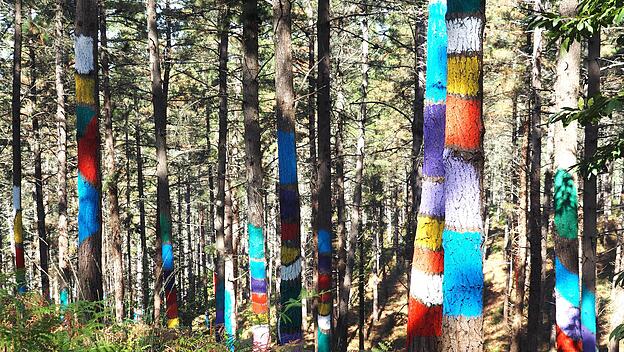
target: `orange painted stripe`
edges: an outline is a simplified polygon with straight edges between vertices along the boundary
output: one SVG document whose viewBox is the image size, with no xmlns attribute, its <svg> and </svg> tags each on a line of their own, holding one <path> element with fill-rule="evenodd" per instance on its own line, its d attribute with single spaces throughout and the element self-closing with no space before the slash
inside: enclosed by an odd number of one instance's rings
<svg viewBox="0 0 624 352">
<path fill-rule="evenodd" d="M 442 330 L 442 306 L 438 305 L 429 307 L 411 297 L 409 298 L 408 321 L 408 341 L 417 336 L 441 336 Z"/>
<path fill-rule="evenodd" d="M 266 303 L 262 304 L 260 303 L 252 302 L 252 309 L 253 313 L 258 314 L 268 313 L 268 306 Z"/>
<path fill-rule="evenodd" d="M 556 339 L 557 351 L 566 352 L 578 352 L 582 351 L 582 341 L 574 341 L 571 337 L 567 336 L 565 332 L 560 329 L 559 326 L 556 326 Z"/>
<path fill-rule="evenodd" d="M 446 121 L 446 128 L 445 147 L 454 147 L 461 150 L 471 150 L 478 149 L 481 144 L 481 136 L 483 129 L 481 118 L 481 101 L 476 99 L 465 99 L 450 95 L 447 96 Z"/>
<path fill-rule="evenodd" d="M 413 256 L 412 267 L 424 273 L 431 274 L 440 274 L 443 272 L 444 260 L 444 255 L 442 251 L 433 251 L 426 249 L 415 247 Z"/>
<path fill-rule="evenodd" d="M 252 296 L 252 302 L 258 303 L 261 304 L 266 304 L 267 302 L 267 296 L 265 293 L 259 294 L 253 293 Z"/>
</svg>

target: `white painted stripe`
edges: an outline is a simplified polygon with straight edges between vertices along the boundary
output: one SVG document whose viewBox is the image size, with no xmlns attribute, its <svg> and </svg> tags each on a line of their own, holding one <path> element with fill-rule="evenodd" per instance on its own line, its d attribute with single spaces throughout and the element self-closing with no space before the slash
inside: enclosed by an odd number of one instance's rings
<svg viewBox="0 0 624 352">
<path fill-rule="evenodd" d="M 447 52 L 451 54 L 458 54 L 464 52 L 475 52 L 481 50 L 481 43 L 480 34 L 482 23 L 481 18 L 471 17 L 466 18 L 455 18 L 447 21 L 448 35 L 448 41 Z"/>
<path fill-rule="evenodd" d="M 480 206 L 481 202 L 480 185 L 480 176 L 473 164 L 456 155 L 453 151 L 445 148 L 444 155 L 446 176 L 445 193 L 445 227 L 450 230 L 461 232 L 468 232 L 466 231 L 478 232 L 482 231 L 482 218 Z"/>
<path fill-rule="evenodd" d="M 280 276 L 282 280 L 288 280 L 286 281 L 292 280 L 296 278 L 300 275 L 302 269 L 301 266 L 301 258 L 298 258 L 296 261 L 287 266 L 283 266 L 281 267 Z"/>
<path fill-rule="evenodd" d="M 319 328 L 324 331 L 327 331 L 331 329 L 331 315 L 324 316 L 319 314 L 317 319 Z"/>
<path fill-rule="evenodd" d="M 412 267 L 411 273 L 410 296 L 420 301 L 427 306 L 437 305 L 441 305 L 443 301 L 442 285 L 443 275 L 433 275 L 424 273 Z"/>
<path fill-rule="evenodd" d="M 13 207 L 14 211 L 21 209 L 21 188 L 16 186 L 13 186 Z"/>
<path fill-rule="evenodd" d="M 256 325 L 252 327 L 252 332 L 254 348 L 259 348 L 268 347 L 270 340 L 270 334 L 268 325 Z"/>
<path fill-rule="evenodd" d="M 76 71 L 80 74 L 87 74 L 94 69 L 93 44 L 93 38 L 82 35 L 75 38 L 75 67 Z"/>
</svg>

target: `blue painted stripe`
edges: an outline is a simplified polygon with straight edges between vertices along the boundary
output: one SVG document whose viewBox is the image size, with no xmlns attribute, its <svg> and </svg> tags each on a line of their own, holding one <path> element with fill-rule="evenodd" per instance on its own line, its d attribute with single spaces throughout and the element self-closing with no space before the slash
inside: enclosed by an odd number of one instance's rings
<svg viewBox="0 0 624 352">
<path fill-rule="evenodd" d="M 234 307 L 235 299 L 233 293 L 229 290 L 225 290 L 224 313 L 225 317 L 231 317 L 229 319 L 225 319 L 225 329 L 228 337 L 233 338 L 235 337 L 234 322 L 231 318 L 235 316 Z"/>
<path fill-rule="evenodd" d="M 290 132 L 278 130 L 278 150 L 279 178 L 281 184 L 292 184 L 297 182 L 296 148 L 294 132 Z"/>
<path fill-rule="evenodd" d="M 250 267 L 251 277 L 255 279 L 260 280 L 266 279 L 266 263 L 263 261 L 250 261 Z"/>
<path fill-rule="evenodd" d="M 174 258 L 172 244 L 162 244 L 162 255 L 163 269 L 166 270 L 173 271 L 174 263 Z"/>
<path fill-rule="evenodd" d="M 596 313 L 595 309 L 596 305 L 596 300 L 595 293 L 585 288 L 584 287 L 583 292 L 581 306 L 581 322 L 584 327 L 588 330 L 594 334 L 596 334 L 597 329 L 596 326 Z"/>
<path fill-rule="evenodd" d="M 263 230 L 251 224 L 248 224 L 249 242 L 249 252 L 250 258 L 255 259 L 264 259 L 265 257 L 264 239 Z"/>
<path fill-rule="evenodd" d="M 284 189 L 282 188 L 280 191 L 280 197 L 279 201 L 280 205 L 280 216 L 282 220 L 292 220 L 298 218 L 298 196 L 296 191 Z"/>
<path fill-rule="evenodd" d="M 447 9 L 446 3 L 442 2 L 436 2 L 429 5 L 429 16 L 427 37 L 430 39 L 427 42 L 427 62 L 425 99 L 432 102 L 441 102 L 446 100 L 447 88 L 446 90 L 447 80 L 447 33 L 445 17 Z"/>
<path fill-rule="evenodd" d="M 321 253 L 325 254 L 326 253 L 330 253 L 332 248 L 331 245 L 331 235 L 328 231 L 323 229 L 319 229 L 318 232 L 318 252 Z"/>
<path fill-rule="evenodd" d="M 96 188 L 83 178 L 80 172 L 78 172 L 78 179 L 77 183 L 79 203 L 78 210 L 78 235 L 79 245 L 83 243 L 86 239 L 99 230 L 99 194 Z"/>
<path fill-rule="evenodd" d="M 446 316 L 478 317 L 482 315 L 483 303 L 483 270 L 481 246 L 482 237 L 480 232 L 465 232 L 461 233 L 445 229 L 443 235 L 443 246 L 445 254 L 444 263 L 443 290 L 443 309 Z"/>
<path fill-rule="evenodd" d="M 578 274 L 573 273 L 568 270 L 560 261 L 557 256 L 555 259 L 555 271 L 556 281 L 555 285 L 560 295 L 564 298 L 571 304 L 575 307 L 579 307 L 580 297 L 579 286 L 579 278 Z"/>
</svg>

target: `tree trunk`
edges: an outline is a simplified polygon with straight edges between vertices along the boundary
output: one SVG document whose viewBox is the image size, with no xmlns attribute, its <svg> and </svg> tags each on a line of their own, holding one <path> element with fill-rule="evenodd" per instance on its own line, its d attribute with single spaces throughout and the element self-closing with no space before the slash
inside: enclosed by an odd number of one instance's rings
<svg viewBox="0 0 624 352">
<path fill-rule="evenodd" d="M 111 246 L 110 250 L 112 255 L 113 271 L 115 310 L 116 322 L 121 323 L 124 318 L 124 297 L 123 258 L 121 234 L 121 222 L 119 212 L 118 187 L 118 179 L 119 175 L 116 168 L 115 155 L 115 143 L 113 127 L 112 107 L 109 75 L 109 56 L 107 44 L 107 35 L 106 10 L 102 2 L 100 2 L 100 37 L 102 50 L 101 59 L 103 102 L 103 109 L 105 141 L 106 169 L 108 173 L 105 187 L 107 191 L 108 208 L 109 212 L 108 216 L 109 220 L 108 228 L 110 232 Z"/>
<path fill-rule="evenodd" d="M 564 351 L 582 351 L 581 331 L 580 327 L 579 297 L 578 232 L 578 219 L 577 215 L 578 199 L 575 176 L 568 171 L 577 162 L 575 153 L 577 148 L 577 122 L 575 121 L 564 127 L 562 122 L 557 122 L 554 127 L 554 153 L 556 173 L 554 177 L 554 203 L 555 243 L 555 269 L 556 283 L 555 287 L 556 307 L 556 340 L 558 349 Z M 556 67 L 555 98 L 555 111 L 559 111 L 564 108 L 573 108 L 577 106 L 579 91 L 581 46 L 579 42 L 573 42 L 567 50 L 560 49 Z M 565 16 L 574 16 L 576 12 L 577 0 L 564 0 L 560 5 L 560 15 Z"/>
<path fill-rule="evenodd" d="M 131 237 L 133 232 L 132 227 L 132 207 L 130 206 L 131 198 L 131 179 L 130 156 L 130 149 L 131 147 L 129 139 L 130 128 L 129 121 L 130 112 L 128 110 L 125 114 L 125 146 L 124 144 L 125 150 L 126 188 L 125 192 L 126 204 L 124 224 L 126 228 L 126 266 L 127 270 L 125 274 L 127 278 L 126 286 L 128 290 L 128 306 L 127 317 L 134 320 L 135 306 L 135 302 L 132 265 L 133 261 L 132 259 L 131 246 L 132 248 Z M 144 253 L 137 251 L 136 258 L 143 258 Z"/>
<path fill-rule="evenodd" d="M 540 182 L 541 168 L 541 139 L 542 135 L 541 126 L 541 91 L 542 87 L 541 76 L 542 29 L 538 28 L 533 30 L 532 48 L 530 99 L 532 104 L 530 124 L 530 183 L 529 196 L 530 200 L 529 219 L 530 265 L 530 280 L 528 304 L 527 333 L 527 352 L 537 352 L 539 348 L 539 337 L 541 331 L 542 297 L 542 263 L 545 259 L 542 254 L 542 238 L 543 234 L 542 225 Z M 533 10 L 539 13 L 542 9 L 541 0 L 535 0 Z"/>
<path fill-rule="evenodd" d="M 57 230 L 58 234 L 59 302 L 62 310 L 69 304 L 69 283 L 71 279 L 69 268 L 69 257 L 68 253 L 69 247 L 67 213 L 67 122 L 65 112 L 65 90 L 64 86 L 65 66 L 65 54 L 63 48 L 63 42 L 65 34 L 63 8 L 64 0 L 57 0 L 55 11 L 55 78 L 56 100 L 57 144 L 57 157 L 58 169 L 57 176 L 58 220 Z"/>
<path fill-rule="evenodd" d="M 442 348 L 446 351 L 481 351 L 483 347 L 483 281 L 482 244 L 483 222 L 482 218 L 483 136 L 484 131 L 482 110 L 483 102 L 483 50 L 482 46 L 485 21 L 485 2 L 480 0 L 463 1 L 450 0 L 448 4 L 447 22 L 448 36 L 448 59 L 448 86 L 444 160 L 445 172 L 445 228 L 442 241 L 444 252 L 443 303 L 444 311 Z"/>
<path fill-rule="evenodd" d="M 583 351 L 595 351 L 598 342 L 596 315 L 596 270 L 597 220 L 597 175 L 584 175 L 583 184 L 583 211 L 582 268 L 581 330 L 583 342 Z M 600 94 L 600 63 L 599 65 L 601 42 L 600 29 L 599 27 L 588 41 L 588 57 L 587 61 L 588 79 L 587 97 L 591 98 Z M 584 161 L 592 159 L 597 150 L 599 129 L 597 124 L 591 123 L 585 126 L 584 151 Z"/>
<path fill-rule="evenodd" d="M 136 125 L 135 133 L 136 151 L 137 173 L 138 204 L 139 210 L 139 234 L 141 254 L 141 273 L 139 281 L 141 285 L 141 294 L 142 300 L 141 304 L 142 310 L 142 315 L 146 317 L 149 302 L 149 298 L 148 294 L 149 290 L 148 275 L 148 263 L 147 259 L 148 253 L 147 249 L 146 234 L 145 203 L 142 154 L 141 149 L 141 138 L 140 119 Z M 160 297 L 158 293 L 154 293 L 154 297 Z M 160 282 L 157 278 L 156 283 Z"/>
<path fill-rule="evenodd" d="M 97 43 L 98 31 L 98 7 L 97 0 L 80 0 L 76 2 L 75 43 L 76 62 L 75 66 L 77 131 L 78 147 L 78 234 L 79 241 L 78 248 L 78 294 L 81 300 L 98 301 L 103 298 L 102 278 L 101 217 L 101 182 L 100 159 L 99 107 L 97 70 L 98 64 L 98 47 Z"/>
<path fill-rule="evenodd" d="M 291 1 L 273 0 L 273 23 L 275 34 L 276 73 L 275 77 L 279 175 L 279 196 L 281 248 L 280 314 L 278 328 L 279 344 L 291 344 L 292 351 L 302 349 L 303 340 L 302 325 L 302 310 L 291 304 L 301 297 L 302 279 L 302 266 L 300 224 L 300 199 L 298 183 L 296 142 L 295 125 L 295 96 L 293 82 L 292 36 Z"/>
<path fill-rule="evenodd" d="M 36 85 L 37 74 L 35 48 L 35 33 L 33 32 L 32 19 L 30 26 L 31 35 L 29 48 L 30 64 L 30 85 L 29 89 L 30 93 L 30 106 L 29 110 L 32 121 L 32 125 L 34 137 L 32 142 L 34 161 L 35 191 L 35 197 L 37 220 L 37 231 L 39 243 L 39 255 L 42 296 L 48 301 L 50 300 L 50 288 L 48 266 L 49 248 L 45 224 L 45 210 L 43 192 L 43 180 L 41 160 L 41 135 L 38 115 L 36 111 L 37 88 Z"/>
<path fill-rule="evenodd" d="M 333 296 L 331 291 L 332 283 L 332 239 L 331 168 L 331 107 L 330 84 L 330 7 L 329 0 L 318 0 L 318 19 L 317 23 L 318 43 L 318 97 L 317 101 L 318 121 L 318 211 L 316 224 L 318 228 L 317 237 L 318 271 L 317 288 L 319 295 L 317 325 L 318 323 L 317 352 L 327 352 L 331 350 L 332 340 L 332 306 Z"/>
<path fill-rule="evenodd" d="M 412 157 L 417 157 L 416 148 L 420 149 L 419 132 L 424 138 L 424 156 L 422 186 L 422 195 L 418 212 L 418 229 L 414 228 L 415 236 L 414 244 L 405 243 L 407 247 L 413 245 L 413 258 L 411 264 L 408 316 L 407 339 L 408 352 L 439 351 L 442 325 L 442 283 L 443 253 L 441 244 L 444 216 L 444 174 L 443 153 L 445 118 L 447 73 L 446 67 L 447 31 L 428 31 L 427 46 L 427 83 L 425 94 L 424 123 L 413 122 L 412 127 L 413 136 Z M 441 2 L 429 1 L 429 28 L 445 28 L 446 7 Z M 412 168 L 418 167 L 412 159 Z M 415 111 L 414 122 L 418 116 Z M 410 214 L 414 218 L 417 214 Z M 417 191 L 414 187 L 412 193 Z M 413 180 L 412 185 L 417 183 Z M 411 211 L 415 213 L 415 208 Z"/>
<path fill-rule="evenodd" d="M 624 288 L 620 286 L 616 286 L 614 281 L 611 288 L 611 295 L 610 293 L 612 312 L 610 318 L 610 325 L 611 331 L 624 322 Z M 616 256 L 614 268 L 614 273 L 621 273 L 624 268 L 624 237 L 621 231 L 616 232 L 617 239 L 616 250 Z M 609 352 L 619 352 L 621 343 L 615 340 L 609 340 Z M 615 280 L 617 276 L 613 275 L 613 279 Z"/>
<path fill-rule="evenodd" d="M 230 10 L 229 5 L 223 4 L 224 8 L 220 10 L 219 49 L 219 129 L 217 155 L 217 183 L 216 208 L 216 219 L 215 223 L 216 243 L 215 283 L 216 295 L 216 320 L 215 320 L 217 339 L 219 342 L 223 333 L 225 300 L 225 249 L 224 238 L 225 234 L 224 230 L 225 212 L 225 192 L 227 133 L 228 123 L 227 119 L 228 111 L 228 94 L 227 89 L 228 67 L 228 46 L 229 32 Z"/>
<path fill-rule="evenodd" d="M 171 209 L 167 160 L 166 128 L 167 124 L 167 97 L 164 92 L 161 69 L 155 0 L 148 0 L 147 8 L 148 43 L 150 58 L 151 86 L 153 111 L 155 124 L 156 156 L 157 164 L 156 170 L 157 182 L 157 212 L 158 216 L 156 229 L 158 238 L 157 243 L 161 248 L 157 252 L 161 257 L 162 263 L 157 259 L 155 263 L 157 283 L 161 274 L 160 264 L 162 264 L 162 280 L 164 287 L 166 306 L 167 324 L 168 328 L 175 328 L 179 325 L 177 295 L 174 276 L 174 262 L 171 217 Z M 159 313 L 156 306 L 156 297 L 161 293 L 155 289 L 155 322 L 158 322 Z M 160 284 L 157 289 L 160 290 Z"/>
</svg>

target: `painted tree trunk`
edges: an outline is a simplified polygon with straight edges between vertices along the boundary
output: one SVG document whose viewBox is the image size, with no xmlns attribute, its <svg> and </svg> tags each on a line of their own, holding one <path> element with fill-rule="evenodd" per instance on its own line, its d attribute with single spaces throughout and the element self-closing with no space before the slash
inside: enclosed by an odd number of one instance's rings
<svg viewBox="0 0 624 352">
<path fill-rule="evenodd" d="M 582 333 L 581 329 L 578 252 L 578 197 L 575 176 L 568 171 L 577 161 L 576 157 L 577 141 L 577 123 L 573 122 L 565 128 L 562 122 L 557 122 L 554 127 L 554 157 L 555 161 L 554 194 L 555 262 L 556 338 L 557 350 L 566 351 L 582 351 Z M 566 51 L 561 47 L 556 67 L 555 97 L 556 111 L 566 108 L 576 107 L 579 91 L 581 46 L 579 42 L 573 42 Z M 577 0 L 565 0 L 560 5 L 560 12 L 562 16 L 572 16 L 576 13 Z"/>
<path fill-rule="evenodd" d="M 76 3 L 75 58 L 76 105 L 78 152 L 78 292 L 80 298 L 89 301 L 100 301 L 103 297 L 101 263 L 102 259 L 101 238 L 101 182 L 100 159 L 99 107 L 97 73 L 97 58 L 98 8 L 96 0 L 80 0 Z"/>
<path fill-rule="evenodd" d="M 160 240 L 160 246 L 162 265 L 162 279 L 164 290 L 166 306 L 167 326 L 172 329 L 179 326 L 177 295 L 174 275 L 174 257 L 172 233 L 171 208 L 167 159 L 166 127 L 167 123 L 167 98 L 163 88 L 161 69 L 155 0 L 148 0 L 147 9 L 148 44 L 150 56 L 151 87 L 155 126 L 156 152 L 157 165 L 156 169 L 157 183 L 157 235 Z"/>
<path fill-rule="evenodd" d="M 598 235 L 597 230 L 597 179 L 598 175 L 585 175 L 583 182 L 583 205 L 582 272 L 581 329 L 583 340 L 583 351 L 596 351 L 597 333 L 596 302 L 596 248 Z M 599 62 L 600 56 L 600 29 L 598 29 L 588 41 L 588 57 L 587 61 L 588 79 L 587 97 L 594 97 L 600 94 L 600 66 Z M 585 127 L 584 150 L 584 159 L 588 160 L 592 158 L 597 150 L 599 129 L 597 124 L 591 123 Z"/>
<path fill-rule="evenodd" d="M 330 84 L 330 0 L 318 0 L 318 18 L 317 22 L 318 44 L 318 92 L 317 101 L 318 123 L 318 211 L 316 224 L 318 228 L 316 233 L 317 245 L 317 289 L 319 296 L 317 311 L 317 352 L 331 352 L 332 332 L 332 307 L 333 295 L 331 291 L 332 285 L 332 217 L 331 190 L 331 107 Z"/>
<path fill-rule="evenodd" d="M 65 107 L 65 89 L 64 85 L 65 67 L 65 54 L 63 48 L 63 42 L 65 33 L 63 22 L 63 0 L 57 0 L 55 12 L 55 77 L 56 99 L 57 143 L 57 158 L 58 170 L 57 174 L 58 220 L 58 224 L 57 229 L 58 233 L 59 303 L 62 309 L 67 306 L 69 298 L 69 285 L 70 277 L 68 248 L 69 250 L 68 235 L 67 207 L 67 125 Z"/>
<path fill-rule="evenodd" d="M 303 339 L 302 328 L 302 311 L 294 303 L 300 300 L 302 285 L 302 268 L 300 224 L 300 199 L 298 183 L 295 123 L 295 96 L 293 82 L 291 32 L 291 1 L 273 0 L 273 25 L 275 29 L 275 39 L 276 73 L 275 77 L 278 155 L 280 224 L 281 244 L 280 295 L 280 311 L 278 321 L 278 336 L 280 345 L 290 345 L 292 351 L 301 351 Z"/>
<path fill-rule="evenodd" d="M 449 0 L 446 19 L 448 32 L 447 63 L 448 70 L 444 160 L 445 178 L 445 222 L 442 243 L 444 252 L 443 301 L 443 327 L 442 350 L 447 351 L 481 351 L 483 347 L 483 265 L 482 260 L 483 224 L 481 210 L 483 166 L 483 147 L 482 138 L 484 131 L 482 111 L 483 57 L 482 44 L 485 21 L 485 2 L 481 0 Z"/>
<path fill-rule="evenodd" d="M 412 352 L 421 351 L 439 351 L 442 329 L 442 273 L 444 261 L 444 254 L 442 248 L 442 233 L 444 226 L 444 169 L 443 158 L 445 126 L 447 70 L 447 32 L 445 20 L 446 10 L 446 0 L 430 0 L 427 39 L 427 63 L 424 117 L 424 158 L 421 200 L 418 216 L 410 278 L 411 282 L 408 313 L 408 350 Z"/>
</svg>

